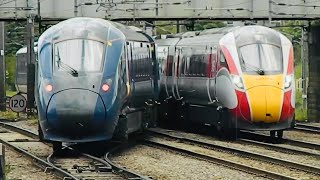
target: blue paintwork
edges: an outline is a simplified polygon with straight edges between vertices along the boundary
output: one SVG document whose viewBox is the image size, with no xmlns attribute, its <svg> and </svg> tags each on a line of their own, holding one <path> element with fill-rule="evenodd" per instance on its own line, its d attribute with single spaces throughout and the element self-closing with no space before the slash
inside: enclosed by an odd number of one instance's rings
<svg viewBox="0 0 320 180">
<path fill-rule="evenodd" d="M 40 126 L 46 141 L 73 142 L 84 142 L 109 140 L 112 136 L 118 120 L 119 115 L 125 107 L 132 103 L 128 100 L 136 92 L 126 93 L 127 89 L 125 82 L 122 81 L 123 75 L 119 72 L 119 68 L 124 47 L 127 41 L 135 41 L 135 39 L 130 39 L 126 36 L 141 38 L 138 42 L 143 41 L 147 43 L 151 43 L 152 39 L 146 38 L 146 35 L 126 29 L 119 29 L 120 25 L 105 20 L 90 18 L 73 18 L 55 25 L 42 34 L 38 42 L 38 80 L 35 91 Z M 101 72 L 89 73 L 83 76 L 74 77 L 67 73 L 53 70 L 53 51 L 54 43 L 58 41 L 70 40 L 71 39 L 93 39 L 105 43 L 104 62 L 103 67 Z M 154 55 L 153 62 L 153 68 L 155 73 L 152 77 L 154 82 L 158 85 L 159 75 L 157 69 L 158 64 Z M 157 85 L 156 87 L 146 89 L 157 99 L 159 90 Z M 101 87 L 105 82 L 111 87 L 107 92 L 102 91 Z M 53 92 L 46 92 L 45 87 L 48 83 L 53 86 Z M 135 89 L 133 82 L 130 88 Z M 143 98 L 139 100 L 146 101 L 149 100 Z"/>
</svg>

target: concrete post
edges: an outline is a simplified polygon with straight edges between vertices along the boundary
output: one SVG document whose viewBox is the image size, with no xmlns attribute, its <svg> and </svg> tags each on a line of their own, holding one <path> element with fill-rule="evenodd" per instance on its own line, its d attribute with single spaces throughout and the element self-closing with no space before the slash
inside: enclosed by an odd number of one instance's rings
<svg viewBox="0 0 320 180">
<path fill-rule="evenodd" d="M 4 180 L 5 178 L 5 147 L 1 142 L 0 144 L 0 180 Z"/>
<path fill-rule="evenodd" d="M 5 80 L 6 73 L 4 53 L 4 43 L 5 39 L 4 32 L 4 22 L 0 22 L 0 111 L 5 111 L 6 109 L 6 99 Z"/>
<path fill-rule="evenodd" d="M 302 43 L 301 49 L 301 53 L 302 71 L 302 75 L 301 73 L 302 79 L 302 87 L 303 89 L 302 94 L 303 106 L 302 106 L 304 111 L 305 110 L 307 109 L 307 77 L 308 77 L 307 73 L 308 65 L 308 48 L 309 44 L 308 39 L 308 32 L 307 28 L 308 24 L 306 23 L 305 22 L 305 27 L 302 27 L 302 35 L 301 39 Z"/>
<path fill-rule="evenodd" d="M 320 111 L 319 106 L 320 108 L 320 90 L 319 92 L 320 86 L 320 50 L 319 52 L 320 46 L 320 26 L 309 26 L 310 30 L 309 32 L 308 30 L 309 37 L 307 42 L 304 43 L 308 43 L 308 49 L 306 50 L 304 56 L 309 58 L 307 62 L 304 64 L 308 63 L 308 73 L 307 78 L 308 76 L 307 95 L 307 101 L 308 117 L 308 121 L 313 122 L 319 122 Z"/>
<path fill-rule="evenodd" d="M 74 0 L 74 16 L 77 17 L 78 15 L 78 4 L 77 0 Z"/>
<path fill-rule="evenodd" d="M 27 49 L 27 112 L 29 116 L 32 112 L 32 108 L 34 108 L 34 100 L 35 102 L 34 96 L 35 76 L 35 63 L 34 44 L 34 20 L 32 16 L 30 16 L 27 20 L 27 35 L 26 39 Z"/>
<path fill-rule="evenodd" d="M 176 29 L 176 33 L 180 33 L 180 24 L 179 20 L 177 20 Z"/>
<path fill-rule="evenodd" d="M 269 0 L 269 18 L 268 16 L 269 23 L 270 28 L 272 25 L 272 12 L 273 14 L 272 9 L 272 0 Z"/>
</svg>

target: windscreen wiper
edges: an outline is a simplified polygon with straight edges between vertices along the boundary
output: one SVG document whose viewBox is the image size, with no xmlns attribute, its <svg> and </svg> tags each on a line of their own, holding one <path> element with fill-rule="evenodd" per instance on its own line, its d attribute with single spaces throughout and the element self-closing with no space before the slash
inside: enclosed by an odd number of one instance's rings
<svg viewBox="0 0 320 180">
<path fill-rule="evenodd" d="M 62 68 L 62 69 L 66 70 L 66 72 L 70 73 L 72 76 L 77 77 L 78 77 L 78 71 L 73 68 L 65 63 L 62 62 L 60 57 L 59 50 L 60 49 L 57 49 L 57 53 L 58 59 L 57 64 L 58 62 L 58 68 Z"/>
<path fill-rule="evenodd" d="M 243 59 L 242 54 L 240 54 L 241 58 L 240 58 L 242 62 L 242 64 L 241 62 L 242 66 L 246 67 L 244 68 L 249 68 L 253 70 L 260 75 L 265 75 L 265 74 L 264 70 L 260 68 L 250 64 L 246 63 Z"/>
<path fill-rule="evenodd" d="M 245 68 L 249 68 L 253 70 L 259 74 L 260 75 L 265 75 L 265 74 L 264 70 L 260 68 L 250 64 L 243 62 L 243 66 L 244 64 Z"/>
<path fill-rule="evenodd" d="M 78 71 L 66 64 L 60 61 L 57 61 L 57 62 L 60 67 L 61 68 L 65 70 L 67 71 L 65 72 L 69 72 L 72 76 L 77 77 L 78 77 Z"/>
</svg>

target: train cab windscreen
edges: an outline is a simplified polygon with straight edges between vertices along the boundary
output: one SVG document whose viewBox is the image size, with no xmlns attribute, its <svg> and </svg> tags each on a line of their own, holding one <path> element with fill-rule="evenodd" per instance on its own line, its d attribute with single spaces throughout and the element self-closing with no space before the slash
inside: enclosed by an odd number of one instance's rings
<svg viewBox="0 0 320 180">
<path fill-rule="evenodd" d="M 253 44 L 245 45 L 239 48 L 240 61 L 242 69 L 242 71 L 249 74 L 256 73 L 261 74 L 259 75 L 268 74 L 276 74 L 281 73 L 283 68 L 282 55 L 280 47 L 270 44 L 254 43 L 256 44 Z"/>
<path fill-rule="evenodd" d="M 101 72 L 102 70 L 104 60 L 103 56 L 105 48 L 105 44 L 101 42 L 93 40 L 85 39 L 72 39 L 58 42 L 54 44 L 54 71 L 62 71 L 67 72 L 74 76 L 78 76 L 78 74 L 84 74 L 88 73 Z"/>
</svg>

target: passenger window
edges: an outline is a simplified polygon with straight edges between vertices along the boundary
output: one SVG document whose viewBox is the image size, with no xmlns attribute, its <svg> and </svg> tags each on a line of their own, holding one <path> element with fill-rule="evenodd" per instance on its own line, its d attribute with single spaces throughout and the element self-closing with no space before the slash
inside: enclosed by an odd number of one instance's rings
<svg viewBox="0 0 320 180">
<path fill-rule="evenodd" d="M 168 76 L 172 76 L 172 70 L 173 56 L 171 55 L 169 55 L 167 59 L 167 64 L 166 75 Z"/>
<path fill-rule="evenodd" d="M 211 68 L 212 66 L 211 71 L 213 72 L 214 71 L 216 66 L 217 55 L 218 54 L 215 53 L 211 54 Z"/>
<path fill-rule="evenodd" d="M 206 69 L 207 62 L 205 56 L 206 58 L 206 55 L 202 55 L 201 68 L 201 72 L 200 70 L 201 76 L 201 77 L 205 77 Z"/>
</svg>

